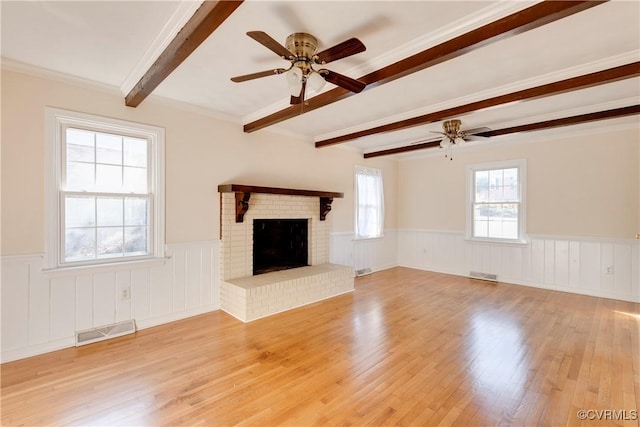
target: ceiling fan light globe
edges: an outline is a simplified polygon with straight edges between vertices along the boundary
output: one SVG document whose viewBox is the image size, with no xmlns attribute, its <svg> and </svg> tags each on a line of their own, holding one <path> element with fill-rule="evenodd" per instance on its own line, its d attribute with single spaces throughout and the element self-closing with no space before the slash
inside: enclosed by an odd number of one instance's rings
<svg viewBox="0 0 640 427">
<path fill-rule="evenodd" d="M 466 139 L 465 141 L 462 137 L 457 136 L 459 137 L 456 137 L 454 142 L 455 142 L 456 145 L 462 145 L 466 143 Z"/>
<path fill-rule="evenodd" d="M 308 77 L 308 81 L 311 86 L 315 92 L 319 92 L 322 90 L 326 83 L 325 79 L 318 73 L 314 71 L 314 72 L 310 73 Z"/>
<path fill-rule="evenodd" d="M 440 143 L 440 147 L 442 148 L 446 148 L 451 145 L 450 142 L 449 138 L 446 136 L 444 136 L 441 141 Z"/>
<path fill-rule="evenodd" d="M 286 79 L 287 83 L 291 96 L 299 96 L 302 89 L 302 71 L 296 67 L 292 67 L 286 74 Z"/>
</svg>

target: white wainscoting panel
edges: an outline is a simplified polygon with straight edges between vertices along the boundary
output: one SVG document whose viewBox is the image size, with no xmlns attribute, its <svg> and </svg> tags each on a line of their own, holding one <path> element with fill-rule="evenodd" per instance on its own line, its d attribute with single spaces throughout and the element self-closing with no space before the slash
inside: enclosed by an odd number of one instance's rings
<svg viewBox="0 0 640 427">
<path fill-rule="evenodd" d="M 136 321 L 137 328 L 141 329 L 219 309 L 220 267 L 219 241 L 167 244 L 166 261 L 148 266 L 115 266 L 93 273 L 82 272 L 48 276 L 42 273 L 43 255 L 9 256 L 1 258 L 2 333 L 1 358 L 2 363 L 75 345 L 75 332 L 131 319 Z M 122 289 L 129 289 L 130 299 L 121 299 Z"/>
<path fill-rule="evenodd" d="M 371 239 L 354 239 L 354 235 L 352 232 L 330 233 L 330 263 L 350 266 L 357 270 L 369 268 L 373 271 L 378 271 L 393 267 L 398 265 L 397 261 L 398 235 L 396 230 L 385 230 L 384 236 L 379 238 Z"/>
<path fill-rule="evenodd" d="M 1 258 L 1 301 L 2 363 L 74 345 L 76 331 L 132 319 L 140 329 L 178 320 L 220 308 L 220 246 L 219 241 L 167 244 L 167 260 L 150 267 L 120 267 L 94 273 L 82 272 L 49 277 L 42 273 L 43 255 L 7 256 Z M 386 230 L 383 238 L 354 241 L 352 233 L 330 233 L 330 262 L 359 269 L 368 268 L 377 271 L 398 265 L 465 276 L 471 271 L 497 274 L 500 281 L 504 282 L 636 302 L 640 302 L 640 242 L 631 239 L 581 238 L 557 236 L 530 236 L 529 245 L 508 245 L 468 242 L 462 233 L 422 230 Z M 130 300 L 120 298 L 123 288 L 130 288 Z"/>
<path fill-rule="evenodd" d="M 495 274 L 501 282 L 517 284 L 635 302 L 640 302 L 640 281 L 638 265 L 640 261 L 640 241 L 631 239 L 592 238 L 557 236 L 531 236 L 528 245 L 518 245 L 478 242 L 471 242 L 464 239 L 464 233 L 426 230 L 405 230 L 398 230 L 398 264 L 402 266 L 457 275 L 466 276 L 472 271 Z"/>
</svg>

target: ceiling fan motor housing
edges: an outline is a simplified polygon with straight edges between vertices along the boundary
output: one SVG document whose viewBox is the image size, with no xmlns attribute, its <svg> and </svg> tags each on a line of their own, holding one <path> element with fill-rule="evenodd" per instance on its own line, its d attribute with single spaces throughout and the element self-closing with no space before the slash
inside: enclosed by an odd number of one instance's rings
<svg viewBox="0 0 640 427">
<path fill-rule="evenodd" d="M 288 50 L 296 56 L 292 61 L 293 66 L 294 65 L 302 71 L 303 79 L 306 79 L 310 72 L 313 70 L 311 65 L 318 46 L 317 39 L 313 36 L 307 33 L 293 33 L 287 37 L 285 45 Z"/>
<path fill-rule="evenodd" d="M 285 47 L 299 59 L 304 59 L 311 60 L 316 53 L 318 44 L 317 39 L 313 36 L 307 33 L 293 33 L 287 37 Z"/>
<path fill-rule="evenodd" d="M 443 123 L 443 127 L 444 131 L 447 135 L 458 135 L 460 131 L 461 124 L 461 120 L 448 120 Z"/>
</svg>

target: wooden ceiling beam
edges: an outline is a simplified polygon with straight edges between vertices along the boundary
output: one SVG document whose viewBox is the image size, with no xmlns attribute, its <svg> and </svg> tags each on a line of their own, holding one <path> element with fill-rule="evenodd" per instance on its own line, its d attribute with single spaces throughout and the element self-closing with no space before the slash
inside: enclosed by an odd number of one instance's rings
<svg viewBox="0 0 640 427">
<path fill-rule="evenodd" d="M 609 119 L 640 114 L 640 104 L 631 106 L 591 113 L 533 123 L 494 130 L 487 131 L 476 134 L 478 136 L 485 137 L 489 137 L 547 129 L 558 127 L 574 125 L 593 121 Z M 438 147 L 440 143 L 440 139 L 421 143 L 372 152 L 364 154 L 364 158 L 370 158 L 396 154 L 420 150 L 428 148 Z"/>
<path fill-rule="evenodd" d="M 422 125 L 478 110 L 494 107 L 517 101 L 530 100 L 613 82 L 629 78 L 640 76 L 640 61 L 601 71 L 596 72 L 530 88 L 443 110 L 359 131 L 316 142 L 315 144 L 317 148 L 340 143 L 366 136 L 399 130 Z"/>
<path fill-rule="evenodd" d="M 513 36 L 563 18 L 600 4 L 606 1 L 563 1 L 547 0 L 468 32 L 445 42 L 422 51 L 409 57 L 370 73 L 357 79 L 367 84 L 366 90 L 457 57 L 491 43 Z M 354 93 L 338 87 L 307 100 L 303 105 L 290 106 L 264 117 L 244 125 L 244 131 L 249 133 L 300 115 L 354 95 Z"/>
<path fill-rule="evenodd" d="M 136 107 L 168 76 L 211 34 L 242 4 L 244 0 L 232 0 L 208 1 L 203 2 L 194 14 L 178 33 L 153 64 L 125 97 L 125 104 L 130 107 Z"/>
<path fill-rule="evenodd" d="M 366 153 L 365 152 L 363 156 L 365 159 L 403 153 L 431 148 L 439 147 L 441 139 L 437 139 L 411 145 L 404 146 L 398 147 Z"/>
</svg>

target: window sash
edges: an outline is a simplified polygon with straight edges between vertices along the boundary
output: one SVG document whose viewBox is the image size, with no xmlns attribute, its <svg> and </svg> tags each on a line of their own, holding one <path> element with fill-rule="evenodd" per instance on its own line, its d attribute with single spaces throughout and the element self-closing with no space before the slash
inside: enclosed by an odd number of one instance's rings
<svg viewBox="0 0 640 427">
<path fill-rule="evenodd" d="M 472 212 L 473 212 L 472 229 L 472 237 L 477 238 L 510 239 L 515 240 L 519 240 L 519 222 L 520 202 L 482 202 L 480 203 L 473 203 Z"/>
<path fill-rule="evenodd" d="M 152 190 L 152 179 L 151 172 L 152 160 L 151 155 L 153 146 L 150 138 L 129 132 L 111 132 L 99 129 L 100 127 L 71 125 L 63 125 L 61 129 L 61 188 L 67 191 L 109 192 L 127 194 L 131 193 L 140 194 L 150 194 Z M 93 134 L 92 160 L 70 160 L 67 156 L 67 145 L 78 145 L 68 143 L 67 139 L 69 129 Z M 120 159 L 118 163 L 102 161 L 98 161 L 98 153 L 100 148 L 97 141 L 98 135 L 110 135 L 121 139 Z M 71 164 L 79 166 L 84 165 L 92 167 L 93 184 L 84 186 L 70 188 L 68 177 L 69 168 Z M 144 166 L 137 165 L 126 160 L 127 154 L 124 144 L 126 139 L 146 141 L 146 155 L 144 159 Z M 104 171 L 108 168 L 120 168 L 120 189 L 108 186 L 100 186 L 100 168 Z M 145 171 L 145 191 L 131 186 L 127 187 L 128 183 L 133 182 L 133 178 L 127 180 L 127 173 L 135 171 Z"/>
<path fill-rule="evenodd" d="M 140 195 L 112 193 L 68 192 L 60 191 L 60 210 L 59 265 L 73 265 L 90 264 L 142 258 L 153 255 L 154 242 L 153 199 L 152 195 Z M 68 198 L 79 199 L 86 199 L 93 204 L 90 220 L 88 224 L 69 225 L 67 213 Z M 117 223 L 112 220 L 102 220 L 99 207 L 100 201 L 115 201 L 120 200 L 122 207 Z M 132 221 L 132 215 L 127 213 L 127 207 L 131 207 L 131 201 L 144 201 L 144 215 L 137 215 L 137 221 Z M 111 246 L 117 245 L 113 241 L 116 236 L 115 231 L 120 231 L 120 251 L 109 250 L 105 248 L 109 242 L 101 235 L 110 230 Z M 90 255 L 71 257 L 69 248 L 71 244 L 79 245 L 86 251 L 90 249 Z M 71 242 L 67 235 L 73 234 L 89 236 L 89 242 Z M 142 246 L 134 234 L 143 233 L 144 240 Z M 129 248 L 137 246 L 137 250 L 126 250 Z M 113 208 L 107 212 L 113 215 Z"/>
<path fill-rule="evenodd" d="M 468 167 L 469 175 L 468 183 L 467 232 L 467 238 L 473 240 L 482 240 L 502 242 L 525 243 L 525 227 L 524 184 L 526 163 L 523 159 L 479 165 L 472 165 Z"/>
</svg>

